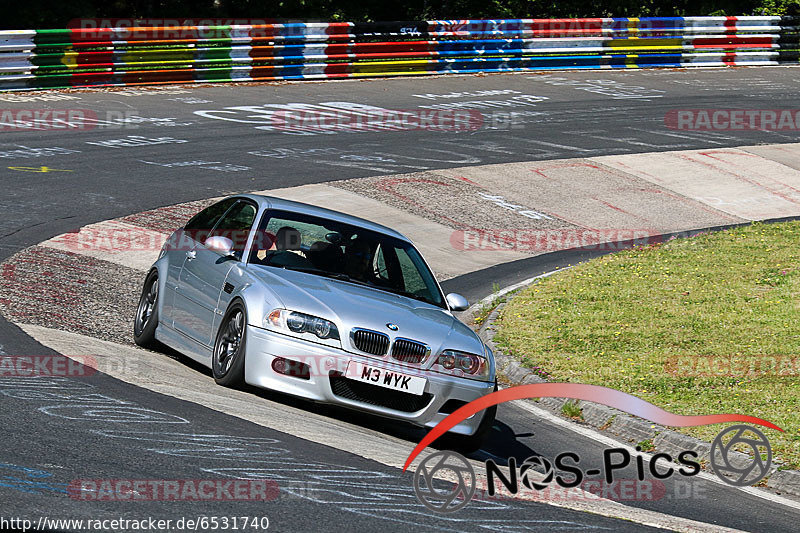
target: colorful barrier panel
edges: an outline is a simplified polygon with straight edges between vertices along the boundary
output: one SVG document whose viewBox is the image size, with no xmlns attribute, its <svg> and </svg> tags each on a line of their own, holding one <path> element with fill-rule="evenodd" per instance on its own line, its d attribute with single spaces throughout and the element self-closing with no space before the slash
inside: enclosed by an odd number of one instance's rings
<svg viewBox="0 0 800 533">
<path fill-rule="evenodd" d="M 22 90 L 69 87 L 204 82 L 261 81 L 564 69 L 633 68 L 749 65 L 771 65 L 800 62 L 799 18 L 756 16 L 752 17 L 704 17 L 467 20 L 446 20 L 372 23 L 301 23 L 223 26 L 179 26 L 0 31 L 0 90 Z"/>
</svg>

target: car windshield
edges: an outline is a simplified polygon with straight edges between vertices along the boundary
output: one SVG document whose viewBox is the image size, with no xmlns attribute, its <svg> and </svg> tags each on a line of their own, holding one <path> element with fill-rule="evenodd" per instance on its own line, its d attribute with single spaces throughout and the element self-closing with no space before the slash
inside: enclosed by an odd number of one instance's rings
<svg viewBox="0 0 800 533">
<path fill-rule="evenodd" d="M 423 261 L 419 253 L 411 244 L 391 236 L 352 225 L 312 216 L 276 210 L 268 210 L 263 218 L 253 244 L 249 261 L 253 264 L 294 270 L 344 281 L 398 294 L 446 309 L 442 294 L 432 274 Z"/>
</svg>

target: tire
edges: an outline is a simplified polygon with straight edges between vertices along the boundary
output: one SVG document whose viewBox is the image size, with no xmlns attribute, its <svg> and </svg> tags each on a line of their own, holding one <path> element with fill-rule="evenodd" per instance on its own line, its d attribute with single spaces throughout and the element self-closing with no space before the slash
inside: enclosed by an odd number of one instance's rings
<svg viewBox="0 0 800 533">
<path fill-rule="evenodd" d="M 229 307 L 224 316 L 216 336 L 212 358 L 212 373 L 217 384 L 229 387 L 236 387 L 244 384 L 244 367 L 247 317 L 245 308 L 241 301 L 236 301 Z"/>
<path fill-rule="evenodd" d="M 148 274 L 145 280 L 134 320 L 133 334 L 135 343 L 140 346 L 151 349 L 159 347 L 160 343 L 155 339 L 155 333 L 158 323 L 158 297 L 159 293 L 158 272 L 154 270 Z"/>
<path fill-rule="evenodd" d="M 496 416 L 497 406 L 495 405 L 486 409 L 482 420 L 476 432 L 472 436 L 456 435 L 452 435 L 448 440 L 452 441 L 451 448 L 463 454 L 469 454 L 478 451 L 482 446 L 492 429 Z"/>
<path fill-rule="evenodd" d="M 496 404 L 485 409 L 482 420 L 474 434 L 468 436 L 449 433 L 444 437 L 442 446 L 457 452 L 464 454 L 469 454 L 479 450 L 491 432 L 496 418 L 497 408 Z M 498 390 L 496 382 L 495 384 L 494 391 Z"/>
</svg>

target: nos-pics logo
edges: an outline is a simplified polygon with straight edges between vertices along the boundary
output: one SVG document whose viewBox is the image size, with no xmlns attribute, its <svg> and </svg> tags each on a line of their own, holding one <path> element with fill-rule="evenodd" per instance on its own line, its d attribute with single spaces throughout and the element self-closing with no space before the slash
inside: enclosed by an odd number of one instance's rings
<svg viewBox="0 0 800 533">
<path fill-rule="evenodd" d="M 718 434 L 712 443 L 709 454 L 712 470 L 726 483 L 737 486 L 753 485 L 768 475 L 772 460 L 770 444 L 762 432 L 749 424 L 758 425 L 780 431 L 784 430 L 771 422 L 754 416 L 738 414 L 680 415 L 672 413 L 632 395 L 602 386 L 570 383 L 537 383 L 502 389 L 481 397 L 457 409 L 434 426 L 408 456 L 403 469 L 404 473 L 420 453 L 438 438 L 469 418 L 492 406 L 515 400 L 550 397 L 582 400 L 608 406 L 663 426 L 688 427 L 737 422 L 745 424 L 731 426 Z M 614 473 L 635 464 L 638 480 L 643 481 L 647 475 L 660 480 L 679 474 L 685 476 L 697 475 L 701 470 L 697 452 L 685 449 L 674 458 L 667 453 L 656 453 L 649 457 L 647 470 L 644 456 L 638 454 L 634 459 L 626 448 L 610 448 L 603 451 L 603 468 L 581 469 L 578 454 L 565 452 L 556 456 L 555 463 L 538 456 L 526 459 L 518 466 L 515 458 L 509 458 L 507 475 L 491 460 L 486 461 L 486 478 L 489 495 L 494 495 L 495 480 L 499 481 L 513 494 L 517 494 L 520 482 L 530 490 L 541 491 L 554 482 L 562 488 L 578 488 L 584 479 L 602 475 L 607 483 L 613 482 Z M 440 451 L 427 456 L 420 464 L 414 477 L 414 490 L 420 501 L 429 509 L 439 512 L 453 512 L 465 506 L 474 495 L 477 487 L 475 470 L 466 458 L 454 452 Z M 544 470 L 541 479 L 533 473 Z"/>
<path fill-rule="evenodd" d="M 456 452 L 445 450 L 428 455 L 419 465 L 413 479 L 413 487 L 418 500 L 430 510 L 441 513 L 454 512 L 466 506 L 473 498 L 477 490 L 478 477 L 472 464 L 464 457 Z M 772 459 L 771 447 L 765 435 L 756 428 L 745 425 L 735 425 L 720 432 L 713 441 L 709 456 L 712 469 L 723 482 L 736 486 L 755 485 L 769 473 Z M 494 496 L 499 483 L 511 494 L 516 494 L 524 487 L 530 490 L 543 491 L 553 482 L 563 488 L 578 488 L 585 479 L 602 474 L 600 469 L 581 470 L 578 466 L 580 460 L 576 453 L 566 452 L 555 459 L 555 466 L 548 459 L 533 455 L 518 466 L 514 457 L 508 460 L 506 475 L 492 460 L 485 461 L 485 478 L 489 496 Z M 687 477 L 700 473 L 700 464 L 692 459 L 699 457 L 696 452 L 688 450 L 679 454 L 676 464 L 668 454 L 660 453 L 643 460 L 636 459 L 639 480 L 643 480 L 646 474 L 645 461 L 649 461 L 649 472 L 654 478 L 665 479 L 677 473 Z M 633 465 L 630 452 L 623 448 L 604 449 L 603 462 L 605 480 L 609 483 L 614 482 L 614 471 Z M 562 462 L 564 456 L 571 460 L 567 467 Z"/>
</svg>

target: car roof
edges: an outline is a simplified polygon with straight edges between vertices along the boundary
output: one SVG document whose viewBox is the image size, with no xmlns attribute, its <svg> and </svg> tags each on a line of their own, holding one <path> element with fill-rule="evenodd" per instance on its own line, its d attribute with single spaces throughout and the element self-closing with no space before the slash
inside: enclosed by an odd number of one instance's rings
<svg viewBox="0 0 800 533">
<path fill-rule="evenodd" d="M 255 194 L 239 194 L 232 197 L 243 198 L 248 198 L 258 203 L 260 208 L 276 209 L 289 211 L 332 220 L 365 228 L 366 229 L 386 234 L 405 241 L 411 243 L 409 238 L 395 230 L 383 225 L 358 217 L 350 215 L 337 211 L 312 205 L 271 196 Z"/>
</svg>

